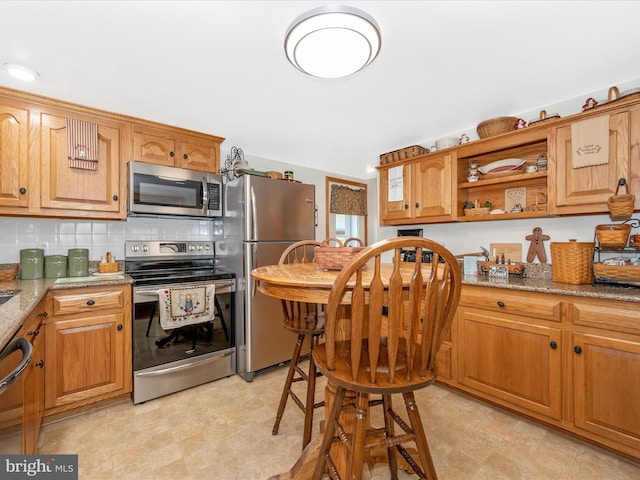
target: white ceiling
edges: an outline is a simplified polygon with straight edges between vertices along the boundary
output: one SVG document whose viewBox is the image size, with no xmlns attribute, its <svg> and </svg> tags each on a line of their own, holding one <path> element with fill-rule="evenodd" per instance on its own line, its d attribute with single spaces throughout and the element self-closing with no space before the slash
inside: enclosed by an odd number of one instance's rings
<svg viewBox="0 0 640 480">
<path fill-rule="evenodd" d="M 258 1 L 5 1 L 0 2 L 0 62 L 20 62 L 41 73 L 36 82 L 22 83 L 0 68 L 0 85 L 225 137 L 223 149 L 239 146 L 247 154 L 364 179 L 372 177 L 381 153 L 470 129 L 485 119 L 531 111 L 587 93 L 640 78 L 640 62 L 638 58 L 640 2 L 604 1 Z M 282 42 L 288 25 L 300 14 L 326 3 L 356 6 L 374 17 L 382 31 L 382 50 L 375 62 L 358 74 L 340 80 L 319 80 L 303 75 L 286 61 Z"/>
</svg>

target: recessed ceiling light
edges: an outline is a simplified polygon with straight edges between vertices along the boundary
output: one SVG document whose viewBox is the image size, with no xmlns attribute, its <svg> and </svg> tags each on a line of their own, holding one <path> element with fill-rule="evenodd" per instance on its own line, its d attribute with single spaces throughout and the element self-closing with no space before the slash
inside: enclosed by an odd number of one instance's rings
<svg viewBox="0 0 640 480">
<path fill-rule="evenodd" d="M 380 30 L 374 19 L 359 9 L 343 6 L 324 6 L 312 10 L 295 19 L 288 29 L 285 38 L 285 49 L 288 60 L 303 73 L 322 78 L 340 78 L 353 74 L 370 64 L 377 57 L 381 44 Z"/>
<path fill-rule="evenodd" d="M 3 64 L 10 74 L 19 79 L 27 81 L 33 81 L 37 78 L 38 74 L 37 72 L 31 69 L 21 65 L 9 63 Z"/>
</svg>

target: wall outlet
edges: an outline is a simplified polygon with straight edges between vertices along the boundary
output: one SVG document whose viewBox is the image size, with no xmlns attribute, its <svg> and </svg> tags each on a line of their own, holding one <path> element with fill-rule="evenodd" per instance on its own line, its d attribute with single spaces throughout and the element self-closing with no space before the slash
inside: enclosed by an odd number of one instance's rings
<svg viewBox="0 0 640 480">
<path fill-rule="evenodd" d="M 49 253 L 49 242 L 45 241 L 42 241 L 38 242 L 38 248 L 40 248 L 44 250 L 44 255 L 48 255 Z"/>
</svg>

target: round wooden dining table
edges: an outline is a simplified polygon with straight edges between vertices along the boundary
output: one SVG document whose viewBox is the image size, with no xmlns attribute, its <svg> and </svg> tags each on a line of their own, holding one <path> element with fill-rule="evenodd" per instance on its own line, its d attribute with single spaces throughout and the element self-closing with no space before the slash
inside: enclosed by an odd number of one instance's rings
<svg viewBox="0 0 640 480">
<path fill-rule="evenodd" d="M 327 270 L 321 269 L 314 263 L 293 263 L 287 264 L 262 266 L 252 270 L 251 275 L 255 282 L 255 286 L 261 293 L 274 297 L 287 300 L 320 304 L 327 304 L 330 291 L 339 272 L 338 270 Z M 289 471 L 272 476 L 268 480 L 296 480 L 311 479 L 321 441 L 323 435 L 316 435 L 303 451 L 293 467 Z M 325 411 L 327 415 L 336 388 L 328 381 L 325 391 Z M 392 272 L 393 264 L 381 264 L 381 274 L 382 280 L 385 285 Z M 366 266 L 363 271 L 363 284 L 368 285 L 370 277 L 373 273 L 373 267 Z M 412 262 L 401 266 L 402 270 L 407 272 L 402 278 L 410 278 L 415 266 Z M 431 271 L 431 265 L 426 264 L 422 266 L 423 276 Z M 372 459 L 372 463 L 386 462 L 386 449 L 383 458 Z M 345 462 L 349 459 L 346 454 L 337 456 Z M 337 465 L 339 471 L 346 471 L 346 465 Z M 369 478 L 368 472 L 366 468 L 362 480 Z M 349 303 L 349 297 L 345 295 L 344 302 Z"/>
</svg>

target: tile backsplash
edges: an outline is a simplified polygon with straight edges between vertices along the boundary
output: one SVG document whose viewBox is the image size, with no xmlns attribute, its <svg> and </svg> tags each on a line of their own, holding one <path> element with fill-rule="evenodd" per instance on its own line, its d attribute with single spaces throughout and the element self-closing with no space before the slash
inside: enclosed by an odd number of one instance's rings
<svg viewBox="0 0 640 480">
<path fill-rule="evenodd" d="M 0 217 L 0 263 L 19 263 L 19 249 L 28 248 L 45 248 L 45 254 L 66 254 L 69 248 L 89 248 L 89 260 L 98 261 L 110 250 L 118 261 L 124 259 L 124 241 L 129 240 L 215 240 L 222 235 L 222 225 L 219 219 L 210 220 L 132 217 L 124 221 L 102 221 L 13 217 Z"/>
</svg>

